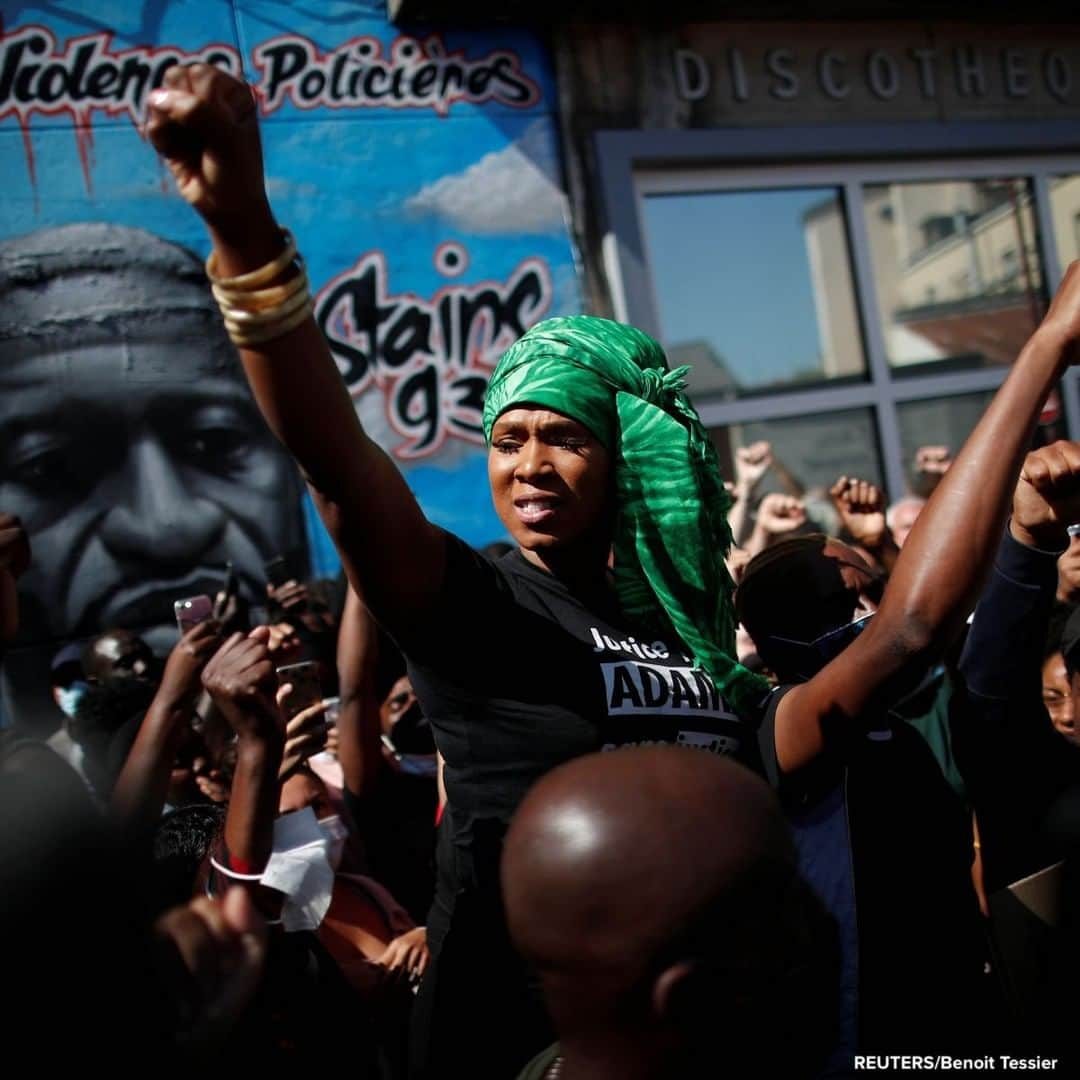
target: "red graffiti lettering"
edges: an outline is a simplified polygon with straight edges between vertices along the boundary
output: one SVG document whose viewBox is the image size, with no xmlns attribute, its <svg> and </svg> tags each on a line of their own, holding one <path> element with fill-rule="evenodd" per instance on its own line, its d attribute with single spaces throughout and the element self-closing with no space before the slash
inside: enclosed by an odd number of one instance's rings
<svg viewBox="0 0 1080 1080">
<path fill-rule="evenodd" d="M 46 27 L 31 25 L 0 35 L 0 120 L 14 116 L 24 131 L 30 182 L 37 184 L 29 132 L 30 118 L 36 113 L 49 115 L 70 114 L 75 126 L 78 149 L 88 190 L 91 186 L 91 120 L 98 111 L 110 116 L 126 115 L 137 125 L 143 117 L 146 95 L 162 82 L 165 72 L 174 64 L 200 62 L 216 65 L 237 75 L 241 70 L 240 56 L 231 46 L 214 43 L 192 53 L 175 47 L 150 48 L 142 46 L 113 51 L 112 46 L 113 33 L 103 31 L 72 38 L 60 49 L 52 32 Z"/>
</svg>

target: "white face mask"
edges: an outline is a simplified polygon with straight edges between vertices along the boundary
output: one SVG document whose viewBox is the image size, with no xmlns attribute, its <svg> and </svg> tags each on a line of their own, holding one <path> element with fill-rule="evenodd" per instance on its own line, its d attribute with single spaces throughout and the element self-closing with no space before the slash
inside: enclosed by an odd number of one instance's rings
<svg viewBox="0 0 1080 1080">
<path fill-rule="evenodd" d="M 69 719 L 75 719 L 77 707 L 87 688 L 87 683 L 77 681 L 67 688 L 57 688 L 55 692 L 55 699 L 58 706 Z"/>
<path fill-rule="evenodd" d="M 318 820 L 318 825 L 326 839 L 326 850 L 328 861 L 335 871 L 340 865 L 348 835 L 348 830 L 339 815 L 332 815 Z"/>
<path fill-rule="evenodd" d="M 286 931 L 315 930 L 320 925 L 331 903 L 335 873 L 329 857 L 330 844 L 327 830 L 323 830 L 309 806 L 301 811 L 279 816 L 274 823 L 273 849 L 261 878 L 262 884 L 285 894 L 281 911 L 281 921 Z"/>
</svg>

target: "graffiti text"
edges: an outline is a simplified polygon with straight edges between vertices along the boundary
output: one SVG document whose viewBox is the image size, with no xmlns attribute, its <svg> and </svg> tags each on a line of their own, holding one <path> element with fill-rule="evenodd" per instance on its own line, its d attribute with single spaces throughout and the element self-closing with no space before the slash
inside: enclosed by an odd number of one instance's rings
<svg viewBox="0 0 1080 1080">
<path fill-rule="evenodd" d="M 90 188 L 90 123 L 95 110 L 113 116 L 127 114 L 136 125 L 142 120 L 146 95 L 161 84 L 166 71 L 176 64 L 200 62 L 216 65 L 236 75 L 242 70 L 238 53 L 229 45 L 212 44 L 192 53 L 176 47 L 141 47 L 112 51 L 112 32 L 101 31 L 69 39 L 60 51 L 55 36 L 46 27 L 31 25 L 9 33 L 0 33 L 0 119 L 15 115 L 22 128 L 31 177 L 34 181 L 34 162 L 29 135 L 29 121 L 34 112 L 48 114 L 68 113 L 73 119 L 85 177 Z"/>
<path fill-rule="evenodd" d="M 254 61 L 262 76 L 257 88 L 265 114 L 275 111 L 288 99 L 298 108 L 430 108 L 444 117 L 454 102 L 482 103 L 489 101 L 524 109 L 538 102 L 540 95 L 537 85 L 522 71 L 519 57 L 511 51 L 497 51 L 469 60 L 462 51 L 448 53 L 438 35 L 421 41 L 407 36 L 396 37 L 385 56 L 382 42 L 376 37 L 358 37 L 323 55 L 307 38 L 283 34 L 255 47 Z"/>
<path fill-rule="evenodd" d="M 436 451 L 449 435 L 480 445 L 483 399 L 489 375 L 501 352 L 544 315 L 552 300 L 551 278 L 545 263 L 536 257 L 523 260 L 505 282 L 448 285 L 427 300 L 411 294 L 391 294 L 384 254 L 369 251 L 349 270 L 330 281 L 318 294 L 315 315 L 353 396 L 358 396 L 374 384 L 383 393 L 389 422 L 407 440 L 393 452 L 402 459 L 425 457 Z"/>
</svg>

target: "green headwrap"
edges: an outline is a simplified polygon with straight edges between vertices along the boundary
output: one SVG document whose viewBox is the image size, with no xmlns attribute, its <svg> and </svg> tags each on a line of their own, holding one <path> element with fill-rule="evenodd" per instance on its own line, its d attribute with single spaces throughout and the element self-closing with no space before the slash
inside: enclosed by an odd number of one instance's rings
<svg viewBox="0 0 1080 1080">
<path fill-rule="evenodd" d="M 722 695 L 744 713 L 758 704 L 769 688 L 766 682 L 740 665 L 735 658 L 734 586 L 723 560 L 733 542 L 726 516 L 732 502 L 722 483 L 715 448 L 683 390 L 687 366 L 670 372 L 660 343 L 633 327 L 588 315 L 548 319 L 534 326 L 504 353 L 490 379 L 483 415 L 484 434 L 489 444 L 495 419 L 509 408 L 527 403 L 552 409 L 583 423 L 613 454 L 618 507 L 613 541 L 615 582 L 621 608 L 629 619 L 664 633 L 671 631 L 690 649 L 696 664 L 710 673 Z"/>
</svg>

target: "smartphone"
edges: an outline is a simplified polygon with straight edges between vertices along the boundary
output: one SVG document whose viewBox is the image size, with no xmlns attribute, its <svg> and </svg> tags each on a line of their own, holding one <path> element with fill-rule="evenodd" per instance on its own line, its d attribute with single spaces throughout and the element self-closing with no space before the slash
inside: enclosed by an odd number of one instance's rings
<svg viewBox="0 0 1080 1080">
<path fill-rule="evenodd" d="M 181 635 L 186 633 L 195 626 L 213 617 L 213 603 L 208 595 L 198 595 L 178 600 L 174 604 L 174 612 Z"/>
<path fill-rule="evenodd" d="M 277 589 L 293 578 L 287 558 L 283 556 L 278 556 L 264 563 L 264 573 L 269 584 Z"/>
<path fill-rule="evenodd" d="M 315 662 L 307 661 L 299 663 L 281 666 L 276 669 L 279 686 L 289 683 L 293 688 L 284 703 L 285 712 L 290 719 L 305 709 L 322 701 L 323 697 L 318 666 Z"/>
<path fill-rule="evenodd" d="M 215 604 L 214 611 L 214 617 L 221 620 L 228 609 L 231 600 L 236 594 L 238 587 L 238 581 L 232 562 L 226 562 L 226 573 L 222 588 L 219 593 L 219 598 Z"/>
</svg>

